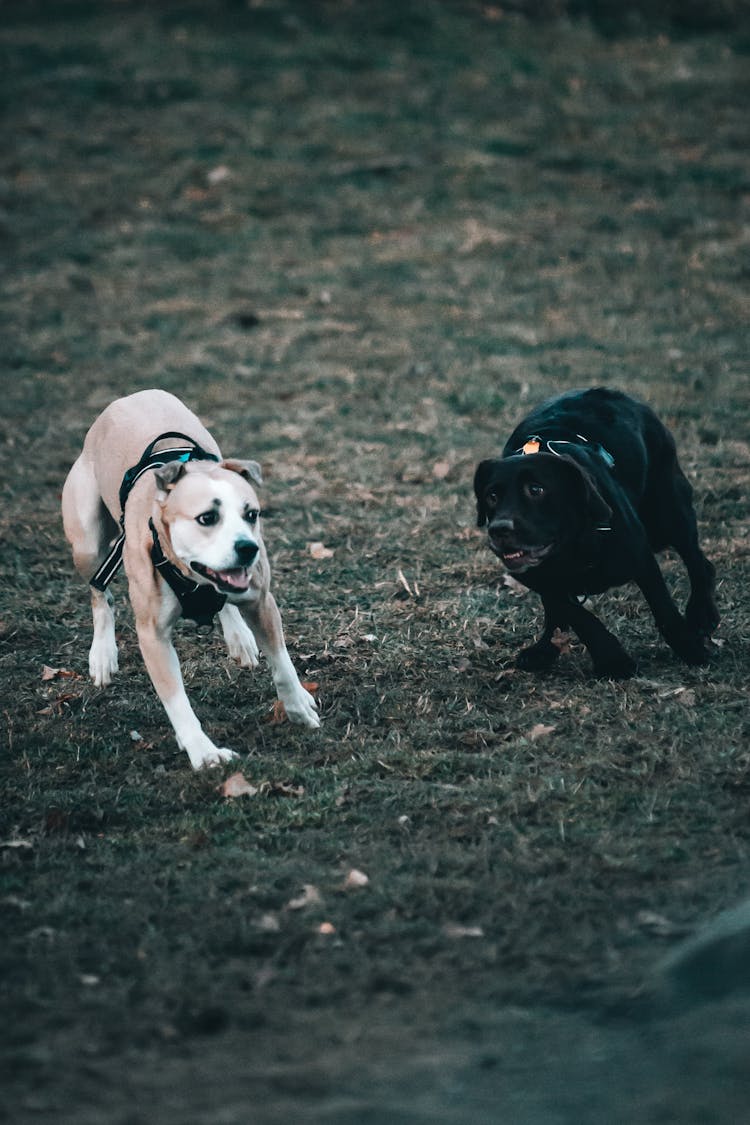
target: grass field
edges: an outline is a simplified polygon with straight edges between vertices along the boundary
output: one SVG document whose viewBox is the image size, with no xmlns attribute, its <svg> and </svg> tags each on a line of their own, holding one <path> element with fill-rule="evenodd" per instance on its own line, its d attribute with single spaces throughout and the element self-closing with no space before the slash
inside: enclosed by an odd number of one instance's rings
<svg viewBox="0 0 750 1125">
<path fill-rule="evenodd" d="M 747 705 L 749 398 L 750 33 L 729 29 L 686 36 L 659 29 L 605 36 L 585 21 L 528 23 L 497 6 L 466 3 L 131 3 L 5 3 L 0 10 L 0 81 L 6 107 L 1 179 L 2 325 L 0 656 L 3 677 L 0 836 L 3 1121 L 93 1124 L 464 1123 L 739 1122 L 747 1111 L 750 1005 L 745 994 L 667 1014 L 646 1001 L 652 967 L 701 921 L 748 894 L 750 722 Z M 206 421 L 226 452 L 263 462 L 267 542 L 291 653 L 302 679 L 316 682 L 324 726 L 313 734 L 268 721 L 274 692 L 265 666 L 252 675 L 230 666 L 217 639 L 196 639 L 186 623 L 177 638 L 189 694 L 214 742 L 233 747 L 257 795 L 225 800 L 216 789 L 229 770 L 194 775 L 175 743 L 140 660 L 122 578 L 116 580 L 121 676 L 104 692 L 88 683 L 89 600 L 73 571 L 58 515 L 61 485 L 95 414 L 115 396 L 156 385 L 176 393 Z M 540 627 L 537 599 L 511 588 L 473 523 L 472 472 L 534 403 L 562 389 L 610 384 L 649 401 L 673 430 L 695 493 L 703 546 L 716 565 L 722 622 L 709 668 L 685 668 L 660 639 L 638 590 L 627 587 L 596 599 L 597 611 L 639 661 L 639 676 L 625 683 L 595 681 L 577 640 L 544 678 L 514 671 L 513 655 Z M 687 589 L 679 559 L 664 557 L 663 570 L 682 603 Z"/>
</svg>

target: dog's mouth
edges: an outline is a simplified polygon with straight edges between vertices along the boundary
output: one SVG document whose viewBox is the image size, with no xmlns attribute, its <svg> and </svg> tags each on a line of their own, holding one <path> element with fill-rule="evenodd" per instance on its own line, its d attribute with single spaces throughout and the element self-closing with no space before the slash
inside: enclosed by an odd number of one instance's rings
<svg viewBox="0 0 750 1125">
<path fill-rule="evenodd" d="M 241 593 L 248 590 L 250 582 L 250 568 L 246 567 L 231 568 L 222 570 L 215 570 L 194 560 L 190 565 L 192 570 L 206 578 L 222 592 L 233 593 Z"/>
<path fill-rule="evenodd" d="M 552 551 L 554 547 L 554 543 L 542 545 L 528 546 L 510 545 L 506 542 L 495 541 L 490 538 L 490 546 L 493 551 L 510 571 L 522 571 L 540 564 Z"/>
</svg>

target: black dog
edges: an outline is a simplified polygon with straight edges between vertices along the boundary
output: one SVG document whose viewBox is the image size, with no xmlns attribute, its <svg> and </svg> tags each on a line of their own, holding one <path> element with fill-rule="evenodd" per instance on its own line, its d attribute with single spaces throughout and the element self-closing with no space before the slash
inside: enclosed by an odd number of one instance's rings
<svg viewBox="0 0 750 1125">
<path fill-rule="evenodd" d="M 517 426 L 505 446 L 502 458 L 480 462 L 474 479 L 479 527 L 488 525 L 489 545 L 518 580 L 541 595 L 545 616 L 542 639 L 519 653 L 517 666 L 535 671 L 551 667 L 560 651 L 550 640 L 556 628 L 572 628 L 590 651 L 596 674 L 619 678 L 632 675 L 636 666 L 616 639 L 578 599 L 633 580 L 638 584 L 666 641 L 687 664 L 696 665 L 708 662 L 705 640 L 720 622 L 714 599 L 714 569 L 699 547 L 691 487 L 680 468 L 672 435 L 648 407 L 619 392 L 598 388 L 562 395 L 538 407 Z M 692 588 L 684 617 L 680 614 L 668 591 L 653 552 L 672 546 L 685 562 Z"/>
</svg>

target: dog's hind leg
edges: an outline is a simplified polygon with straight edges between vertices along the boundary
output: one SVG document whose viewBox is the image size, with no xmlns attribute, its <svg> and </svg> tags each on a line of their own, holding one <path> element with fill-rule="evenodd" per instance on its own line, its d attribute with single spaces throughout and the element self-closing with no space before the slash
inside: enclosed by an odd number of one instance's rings
<svg viewBox="0 0 750 1125">
<path fill-rule="evenodd" d="M 675 604 L 667 587 L 655 557 L 649 552 L 643 552 L 643 561 L 635 578 L 653 614 L 657 627 L 664 638 L 680 658 L 690 665 L 702 665 L 708 662 L 709 655 L 702 636 L 689 621 L 681 615 Z"/>
<path fill-rule="evenodd" d="M 320 723 L 315 700 L 300 682 L 286 647 L 281 619 L 275 600 L 270 592 L 265 592 L 258 601 L 241 607 L 241 611 L 248 621 L 262 651 L 269 661 L 278 698 L 283 703 L 288 718 L 293 722 L 315 729 Z"/>
<path fill-rule="evenodd" d="M 93 469 L 81 455 L 71 469 L 63 487 L 62 506 L 65 535 L 71 545 L 75 568 L 87 583 L 106 554 L 110 540 L 118 528 L 101 500 Z M 93 638 L 89 654 L 89 672 L 96 686 L 107 686 L 118 669 L 118 660 L 113 599 L 109 591 L 100 591 L 90 587 L 93 628 Z"/>
<path fill-rule="evenodd" d="M 243 667 L 254 669 L 258 664 L 259 652 L 255 637 L 236 606 L 231 604 L 226 604 L 220 611 L 219 616 L 224 638 L 230 657 L 239 663 Z"/>
<path fill-rule="evenodd" d="M 692 500 L 693 490 L 676 460 L 670 470 L 661 474 L 651 491 L 643 518 L 652 546 L 657 550 L 669 545 L 679 554 L 687 570 L 691 589 L 685 612 L 685 618 L 693 630 L 702 637 L 709 637 L 719 625 L 720 617 L 715 600 L 715 572 L 713 564 L 707 559 L 699 544 L 696 518 Z"/>
</svg>

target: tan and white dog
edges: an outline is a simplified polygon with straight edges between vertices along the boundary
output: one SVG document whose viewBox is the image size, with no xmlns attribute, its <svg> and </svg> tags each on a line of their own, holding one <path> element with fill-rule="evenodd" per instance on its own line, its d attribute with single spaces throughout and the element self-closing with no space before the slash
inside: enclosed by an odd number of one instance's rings
<svg viewBox="0 0 750 1125">
<path fill-rule="evenodd" d="M 74 563 L 84 580 L 91 580 L 116 535 L 121 515 L 120 490 L 126 471 L 137 465 L 150 443 L 161 434 L 185 434 L 210 460 L 177 459 L 139 473 L 124 503 L 124 542 L 122 554 L 139 644 L 148 673 L 171 722 L 179 745 L 186 751 L 194 768 L 216 765 L 233 757 L 233 751 L 215 746 L 202 729 L 186 695 L 179 662 L 171 640 L 172 630 L 184 607 L 151 556 L 160 548 L 172 570 L 188 584 L 212 588 L 198 592 L 219 599 L 218 615 L 229 654 L 244 667 L 256 667 L 259 648 L 268 659 L 278 697 L 291 721 L 313 728 L 320 726 L 316 703 L 300 683 L 286 648 L 280 615 L 270 588 L 270 569 L 260 530 L 260 504 L 251 482 L 261 483 L 260 467 L 253 461 L 222 460 L 218 445 L 196 416 L 175 396 L 160 390 L 145 390 L 111 403 L 93 424 L 63 487 L 62 508 L 65 534 L 72 547 Z M 89 656 L 89 672 L 96 686 L 107 686 L 119 665 L 110 590 L 91 587 L 94 634 Z M 157 443 L 162 452 L 185 444 L 170 436 Z"/>
</svg>

